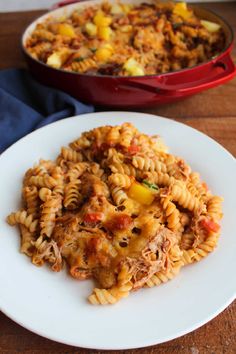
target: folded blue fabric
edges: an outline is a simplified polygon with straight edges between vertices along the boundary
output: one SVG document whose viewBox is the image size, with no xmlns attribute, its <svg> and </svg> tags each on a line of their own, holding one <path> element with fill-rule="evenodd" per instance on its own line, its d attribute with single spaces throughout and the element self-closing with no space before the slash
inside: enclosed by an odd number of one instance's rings
<svg viewBox="0 0 236 354">
<path fill-rule="evenodd" d="M 0 71 L 0 153 L 16 141 L 27 134 L 36 129 L 48 124 L 64 118 L 80 114 L 94 112 L 94 107 L 84 104 L 67 94 L 61 91 L 42 85 L 33 79 L 29 72 L 23 69 L 9 69 Z"/>
</svg>

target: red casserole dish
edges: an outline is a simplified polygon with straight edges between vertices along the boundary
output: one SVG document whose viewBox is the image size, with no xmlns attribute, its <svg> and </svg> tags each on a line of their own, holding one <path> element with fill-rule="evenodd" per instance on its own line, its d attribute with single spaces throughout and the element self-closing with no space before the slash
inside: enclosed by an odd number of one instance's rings
<svg viewBox="0 0 236 354">
<path fill-rule="evenodd" d="M 35 78 L 42 83 L 62 90 L 84 102 L 97 105 L 103 105 L 113 107 L 147 107 L 172 102 L 224 83 L 233 78 L 236 74 L 236 68 L 230 56 L 233 45 L 233 32 L 229 24 L 217 15 L 209 11 L 199 7 L 193 6 L 195 14 L 202 19 L 218 23 L 221 25 L 226 37 L 226 44 L 224 50 L 218 55 L 210 60 L 190 68 L 180 70 L 157 75 L 136 76 L 121 76 L 95 75 L 76 73 L 53 68 L 33 58 L 27 51 L 24 46 L 27 38 L 32 32 L 37 24 L 44 21 L 48 16 L 53 17 L 58 17 L 64 15 L 68 15 L 76 8 L 81 8 L 102 2 L 100 0 L 86 1 L 74 4 L 74 0 L 73 3 L 60 8 L 60 7 L 35 20 L 25 31 L 22 37 L 22 46 L 29 69 Z M 130 0 L 126 2 L 140 3 L 140 1 Z M 67 4 L 69 1 L 64 1 L 62 5 Z"/>
</svg>

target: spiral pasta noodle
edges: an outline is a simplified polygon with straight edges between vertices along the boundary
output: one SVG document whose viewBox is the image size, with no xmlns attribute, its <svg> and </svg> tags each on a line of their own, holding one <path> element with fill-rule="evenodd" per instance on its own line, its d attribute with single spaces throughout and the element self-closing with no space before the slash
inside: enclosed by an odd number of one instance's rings
<svg viewBox="0 0 236 354">
<path fill-rule="evenodd" d="M 128 197 L 126 193 L 118 186 L 115 186 L 111 185 L 111 194 L 114 201 L 116 205 L 120 205 L 121 204 L 127 199 L 128 199 Z"/>
<path fill-rule="evenodd" d="M 128 189 L 131 185 L 132 181 L 130 177 L 127 175 L 119 173 L 115 173 L 111 175 L 110 175 L 108 179 L 110 184 L 114 184 L 114 185 L 119 187 L 121 188 Z"/>
<path fill-rule="evenodd" d="M 89 302 L 94 305 L 98 305 L 99 304 L 104 305 L 109 304 L 113 304 L 120 300 L 122 298 L 124 298 L 128 296 L 130 291 L 132 288 L 132 284 L 125 284 L 125 285 L 113 288 L 108 290 L 106 289 L 101 289 L 95 288 L 93 294 L 91 294 L 88 298 Z"/>
<path fill-rule="evenodd" d="M 39 40 L 51 42 L 55 39 L 55 35 L 53 35 L 53 33 L 47 30 L 43 29 L 39 29 L 35 31 L 34 31 L 33 35 L 33 39 L 34 37 L 37 38 Z"/>
<path fill-rule="evenodd" d="M 34 220 L 32 215 L 29 214 L 28 216 L 27 211 L 23 210 L 24 211 L 17 211 L 16 213 L 12 213 L 7 217 L 7 221 L 9 224 L 13 226 L 13 225 L 20 224 L 24 226 L 31 232 L 35 232 L 38 225 L 38 219 Z"/>
<path fill-rule="evenodd" d="M 88 164 L 83 162 L 79 162 L 72 165 L 69 169 L 67 173 L 66 178 L 70 180 L 68 181 L 72 181 L 78 179 L 88 167 Z"/>
<path fill-rule="evenodd" d="M 33 233 L 29 231 L 27 227 L 21 224 L 20 223 L 21 239 L 21 244 L 20 251 L 30 257 L 33 255 L 33 249 L 34 235 Z"/>
<path fill-rule="evenodd" d="M 61 157 L 66 160 L 68 161 L 77 162 L 81 162 L 83 158 L 82 157 L 81 153 L 79 152 L 74 151 L 73 149 L 62 147 L 61 150 Z"/>
<path fill-rule="evenodd" d="M 176 207 L 174 203 L 170 201 L 170 198 L 161 198 L 161 203 L 162 205 L 167 219 L 168 227 L 170 230 L 175 231 L 179 229 L 181 225 L 180 222 L 180 213 L 178 209 Z"/>
<path fill-rule="evenodd" d="M 64 259 L 69 269 L 69 274 L 79 281 L 91 278 L 96 280 L 96 286 L 87 300 L 94 305 L 103 305 L 114 304 L 142 287 L 151 287 L 163 284 L 175 277 L 183 267 L 198 261 L 212 253 L 217 245 L 220 232 L 219 222 L 222 217 L 222 198 L 212 194 L 200 177 L 198 173 L 192 171 L 185 161 L 179 157 L 171 154 L 159 136 L 149 136 L 139 132 L 130 122 L 117 126 L 105 126 L 92 129 L 70 143 L 68 147 L 62 147 L 55 161 L 41 160 L 24 174 L 22 191 L 23 208 L 7 216 L 7 222 L 13 226 L 18 224 L 21 236 L 20 251 L 30 257 L 34 265 L 42 266 L 47 262 L 53 271 L 61 271 Z"/>
<path fill-rule="evenodd" d="M 61 208 L 61 199 L 62 198 L 58 197 L 50 196 L 42 205 L 41 217 L 40 222 L 41 234 L 50 237 L 53 231 L 54 226 L 55 224 L 55 220 L 56 214 Z"/>
<path fill-rule="evenodd" d="M 79 62 L 73 62 L 71 65 L 71 70 L 76 71 L 74 72 L 79 72 L 83 73 L 89 70 L 89 69 L 96 68 L 97 66 L 96 62 L 92 59 L 88 58 L 89 59 L 85 59 Z"/>
<path fill-rule="evenodd" d="M 79 190 L 79 186 L 81 182 L 78 179 L 67 184 L 65 190 L 64 206 L 68 209 L 76 209 L 79 204 L 81 200 L 81 195 Z"/>
<path fill-rule="evenodd" d="M 130 176 L 136 176 L 137 172 L 135 168 L 132 165 L 120 163 L 113 163 L 113 164 L 109 166 L 111 170 L 113 173 L 117 173 L 126 174 Z"/>
<path fill-rule="evenodd" d="M 170 280 L 173 279 L 179 272 L 182 265 L 183 267 L 183 263 L 181 263 L 176 266 L 165 272 L 163 271 L 155 273 L 146 283 L 146 286 L 151 287 L 160 285 L 161 283 L 165 283 Z"/>
<path fill-rule="evenodd" d="M 212 196 L 207 203 L 207 214 L 212 217 L 212 218 L 216 220 L 220 220 L 222 217 L 222 209 L 221 205 L 222 201 L 222 198 L 217 196 Z"/>
<path fill-rule="evenodd" d="M 135 168 L 145 171 L 149 171 L 154 172 L 154 171 L 161 172 L 166 172 L 166 166 L 156 158 L 152 159 L 147 157 L 138 156 L 134 156 L 132 160 L 132 163 Z"/>
<path fill-rule="evenodd" d="M 52 177 L 46 174 L 42 176 L 31 176 L 29 180 L 29 184 L 38 187 L 46 187 L 51 188 L 56 186 L 57 185 L 57 181 Z"/>
<path fill-rule="evenodd" d="M 179 203 L 179 204 L 185 208 L 189 209 L 190 211 L 194 211 L 196 212 L 202 206 L 200 200 L 192 196 L 190 192 L 185 188 L 181 188 L 181 186 L 176 184 L 175 183 L 172 187 L 172 189 L 171 193 L 173 197 L 173 201 L 174 200 Z"/>
<path fill-rule="evenodd" d="M 39 204 L 38 195 L 38 191 L 36 186 L 32 186 L 28 187 L 25 187 L 23 191 L 24 199 L 25 202 L 27 207 L 27 213 L 32 215 L 33 217 L 37 217 L 37 215 L 39 211 Z"/>
</svg>

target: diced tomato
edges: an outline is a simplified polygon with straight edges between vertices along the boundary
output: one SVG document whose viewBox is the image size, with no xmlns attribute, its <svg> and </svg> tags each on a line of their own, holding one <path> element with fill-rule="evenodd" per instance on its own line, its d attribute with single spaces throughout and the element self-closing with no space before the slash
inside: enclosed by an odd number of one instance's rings
<svg viewBox="0 0 236 354">
<path fill-rule="evenodd" d="M 128 147 L 128 150 L 129 154 L 134 155 L 138 152 L 140 151 L 140 147 L 138 145 L 132 144 Z"/>
<path fill-rule="evenodd" d="M 102 214 L 100 213 L 93 212 L 95 213 L 88 213 L 84 215 L 84 217 L 83 221 L 87 223 L 95 223 L 99 221 L 101 221 L 102 217 Z"/>
<path fill-rule="evenodd" d="M 133 221 L 131 217 L 128 215 L 124 214 L 122 215 L 121 215 L 116 218 L 116 222 L 115 225 L 117 229 L 122 230 L 127 229 Z"/>
<path fill-rule="evenodd" d="M 216 223 L 212 220 L 208 219 L 202 219 L 201 222 L 200 221 L 202 227 L 208 232 L 218 232 L 220 228 L 220 225 Z"/>
<path fill-rule="evenodd" d="M 111 230 L 115 229 L 118 230 L 124 230 L 128 228 L 133 222 L 132 218 L 128 215 L 126 214 L 122 214 L 114 217 L 108 222 L 107 227 Z"/>
</svg>

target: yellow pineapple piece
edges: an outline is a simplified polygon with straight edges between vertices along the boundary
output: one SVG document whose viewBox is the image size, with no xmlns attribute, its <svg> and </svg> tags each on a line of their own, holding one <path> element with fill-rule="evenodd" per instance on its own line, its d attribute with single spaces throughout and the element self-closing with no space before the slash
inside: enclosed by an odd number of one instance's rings
<svg viewBox="0 0 236 354">
<path fill-rule="evenodd" d="M 73 38 L 76 36 L 74 29 L 71 25 L 66 23 L 63 23 L 58 25 L 58 34 L 67 36 Z"/>
<path fill-rule="evenodd" d="M 110 27 L 106 26 L 103 27 L 102 25 L 102 27 L 98 27 L 98 29 L 97 34 L 99 39 L 108 40 L 109 40 L 112 34 L 112 31 Z"/>
<path fill-rule="evenodd" d="M 128 196 L 141 204 L 146 205 L 151 205 L 155 197 L 154 192 L 153 194 L 151 190 L 146 187 L 135 181 L 132 184 L 128 191 Z"/>
<path fill-rule="evenodd" d="M 134 76 L 141 76 L 145 74 L 143 69 L 139 63 L 133 58 L 129 58 L 125 63 L 123 67 L 128 73 L 129 75 Z"/>
<path fill-rule="evenodd" d="M 89 36 L 96 36 L 97 32 L 97 26 L 91 22 L 89 22 L 85 24 L 85 30 Z"/>
<path fill-rule="evenodd" d="M 100 10 L 99 9 L 93 19 L 94 24 L 98 26 L 98 27 L 102 26 L 100 27 L 105 27 L 110 25 L 112 21 L 112 18 L 107 16 L 105 16 L 104 12 Z"/>
<path fill-rule="evenodd" d="M 110 43 L 106 43 L 101 47 L 108 49 L 113 53 L 114 53 L 114 49 L 112 45 Z"/>
<path fill-rule="evenodd" d="M 180 3 L 176 3 L 173 10 L 173 13 L 183 18 L 183 19 L 187 19 L 191 17 L 192 15 L 192 11 L 188 10 L 187 6 L 185 2 L 178 2 Z"/>
<path fill-rule="evenodd" d="M 98 60 L 98 61 L 105 62 L 112 56 L 113 52 L 113 48 L 108 44 L 100 48 L 96 51 L 95 55 Z"/>
<path fill-rule="evenodd" d="M 213 33 L 218 31 L 221 27 L 218 23 L 215 23 L 210 21 L 204 20 L 199 21 L 201 22 L 202 26 L 206 28 L 209 32 Z"/>
<path fill-rule="evenodd" d="M 102 10 L 98 10 L 95 15 L 93 19 L 93 22 L 98 26 L 99 26 L 102 19 L 103 19 L 105 15 L 103 11 Z"/>
<path fill-rule="evenodd" d="M 59 51 L 54 52 L 54 53 L 49 56 L 46 63 L 50 66 L 54 68 L 61 68 L 61 67 L 67 58 L 69 54 L 69 50 L 66 48 L 64 48 Z"/>
</svg>

